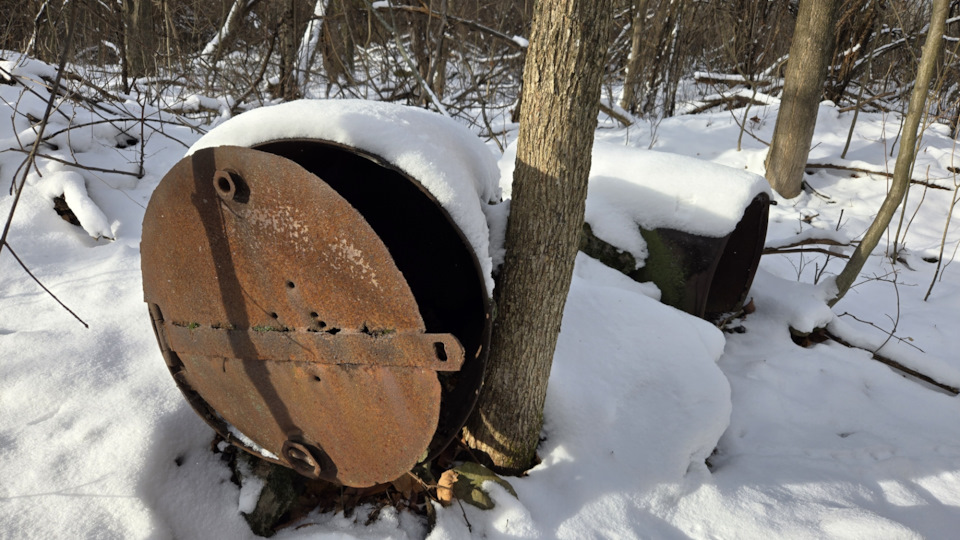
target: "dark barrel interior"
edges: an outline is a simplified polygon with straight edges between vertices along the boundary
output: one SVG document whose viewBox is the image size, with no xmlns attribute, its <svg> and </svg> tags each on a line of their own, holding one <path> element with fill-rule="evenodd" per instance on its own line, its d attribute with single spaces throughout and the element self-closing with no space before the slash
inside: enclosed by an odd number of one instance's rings
<svg viewBox="0 0 960 540">
<path fill-rule="evenodd" d="M 739 309 L 745 301 L 758 267 L 764 246 L 768 222 L 770 198 L 765 192 L 755 197 L 745 210 L 742 218 L 729 236 L 718 263 L 711 282 L 705 310 L 708 316 Z"/>
</svg>

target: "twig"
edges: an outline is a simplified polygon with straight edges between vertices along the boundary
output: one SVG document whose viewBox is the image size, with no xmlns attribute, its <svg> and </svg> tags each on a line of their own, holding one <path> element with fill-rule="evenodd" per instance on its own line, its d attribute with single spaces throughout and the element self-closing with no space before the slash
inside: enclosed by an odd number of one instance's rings
<svg viewBox="0 0 960 540">
<path fill-rule="evenodd" d="M 10 243 L 4 243 L 7 249 L 21 267 L 42 289 L 68 312 L 82 324 L 85 328 L 89 328 L 89 325 L 84 321 L 74 312 L 68 307 L 38 279 L 18 256 L 9 244 Z"/>
<path fill-rule="evenodd" d="M 869 321 L 861 319 L 848 312 L 845 312 L 837 316 L 841 317 L 846 316 L 859 322 L 870 326 L 882 332 L 894 337 L 893 335 L 893 331 L 888 331 L 877 325 Z M 902 338 L 897 337 L 898 341 L 915 349 L 921 352 L 925 352 L 924 350 Z M 875 349 L 878 350 L 882 348 L 882 346 Z M 887 344 L 885 340 L 884 345 Z"/>
<path fill-rule="evenodd" d="M 901 314 L 899 289 L 896 280 L 898 276 L 895 269 L 894 272 L 894 276 L 891 282 L 893 285 L 895 292 L 897 304 L 896 318 L 895 320 L 886 315 L 888 319 L 891 319 L 893 326 L 891 330 L 887 334 L 887 338 L 872 352 L 876 355 L 894 336 L 899 324 Z M 898 338 L 902 343 L 903 339 Z"/>
<path fill-rule="evenodd" d="M 139 178 L 142 177 L 137 173 L 113 169 L 106 169 L 82 164 L 77 162 L 73 162 L 60 158 L 46 154 L 42 154 L 14 148 L 11 148 L 5 151 L 10 151 L 22 153 L 30 153 L 29 159 L 42 158 L 51 160 L 82 169 L 91 171 L 115 174 L 131 176 Z"/>
<path fill-rule="evenodd" d="M 472 526 L 465 512 L 465 510 L 460 499 L 456 499 L 461 510 L 463 517 L 468 528 L 468 532 L 472 533 L 473 531 Z"/>
<path fill-rule="evenodd" d="M 140 106 L 141 112 L 139 125 L 140 123 L 140 152 L 138 173 L 136 177 L 141 180 L 144 177 L 145 173 L 146 145 L 147 141 L 144 133 L 147 101 L 147 97 L 144 95 L 144 103 Z M 141 94 L 138 89 L 137 101 L 139 105 L 139 99 Z"/>
<path fill-rule="evenodd" d="M 54 89 L 59 88 L 61 77 L 69 57 L 70 47 L 76 26 L 76 2 L 70 3 L 69 30 L 62 50 L 57 73 L 54 83 Z M 0 254 L 4 246 L 8 247 L 7 240 L 10 229 L 18 204 L 29 174 L 29 165 L 24 169 L 21 181 L 15 192 L 13 201 L 0 240 Z M 55 91 L 50 94 L 42 120 L 38 129 L 37 136 L 27 158 L 27 163 L 34 163 L 39 147 L 58 93 Z"/>
<path fill-rule="evenodd" d="M 960 183 L 957 183 L 950 204 L 944 229 L 941 240 L 940 248 L 937 261 L 937 266 L 930 284 L 924 298 L 924 302 L 928 301 L 934 286 L 937 280 L 938 275 L 942 276 L 942 269 L 945 269 L 943 262 L 946 241 L 950 226 L 954 209 L 957 203 L 960 202 L 960 197 L 957 196 L 960 191 Z"/>
<path fill-rule="evenodd" d="M 891 359 L 873 352 L 872 359 L 880 362 L 894 369 L 923 381 L 949 393 L 954 396 L 960 395 L 960 389 L 937 381 L 931 377 L 903 365 Z M 852 348 L 863 349 L 855 346 L 826 330 L 825 334 L 831 339 L 842 345 Z"/>
<path fill-rule="evenodd" d="M 128 131 L 127 127 L 122 127 L 115 125 L 126 122 L 139 123 L 141 119 L 127 118 L 102 118 L 104 119 L 80 123 L 73 124 L 53 133 L 44 136 L 44 142 L 49 141 L 56 136 L 75 129 L 103 124 L 111 124 L 123 133 Z M 143 122 L 147 124 L 153 123 L 164 124 L 187 127 L 195 130 L 196 127 L 182 121 L 177 121 L 165 120 L 157 118 L 143 118 Z M 190 146 L 178 140 L 170 137 L 173 140 L 187 147 Z"/>
<path fill-rule="evenodd" d="M 749 103 L 756 105 L 767 105 L 764 102 L 745 97 L 738 94 L 733 95 L 723 95 L 717 98 L 706 100 L 700 105 L 690 111 L 689 114 L 697 114 L 705 112 L 710 109 L 719 106 L 719 105 L 730 104 L 736 107 L 745 106 Z"/>
<path fill-rule="evenodd" d="M 822 199 L 828 201 L 833 201 L 832 197 L 821 193 L 813 187 L 810 183 L 805 180 L 802 180 L 801 187 L 803 190 L 807 190 L 811 192 Z"/>
<path fill-rule="evenodd" d="M 433 11 L 426 7 L 419 7 L 388 4 L 388 5 L 378 4 L 376 10 L 388 9 L 391 10 L 422 14 L 432 18 L 445 18 L 455 23 L 463 25 L 488 34 L 505 42 L 515 49 L 522 50 L 526 50 L 526 45 L 510 36 L 491 28 L 470 20 L 447 14 L 444 14 Z"/>
<path fill-rule="evenodd" d="M 37 136 L 26 161 L 28 163 L 35 163 L 37 152 L 56 99 L 61 78 L 68 60 L 76 24 L 76 2 L 71 2 L 69 18 L 70 23 L 68 33 L 65 40 L 54 85 L 55 90 L 50 94 L 43 117 L 37 132 Z M 25 187 L 30 166 L 24 168 L 22 179 L 16 189 L 11 208 L 0 239 L 0 254 L 5 246 L 11 254 L 25 272 L 49 295 L 59 304 L 82 324 L 86 328 L 90 327 L 86 323 L 63 303 L 60 299 L 44 286 L 17 255 L 8 242 L 8 236 L 15 212 L 22 193 Z"/>
<path fill-rule="evenodd" d="M 254 93 L 264 77 L 269 63 L 268 61 L 274 49 L 277 39 L 277 32 L 274 32 L 272 39 L 256 77 L 244 94 L 239 97 L 235 102 L 234 106 L 230 111 L 231 115 L 236 115 L 242 104 L 248 97 Z"/>
<path fill-rule="evenodd" d="M 378 10 L 374 8 L 370 0 L 362 0 L 368 9 L 383 26 L 388 31 L 393 35 L 397 48 L 405 62 L 417 80 L 422 90 L 427 93 L 431 101 L 442 115 L 450 118 L 451 116 L 442 102 L 420 73 L 417 67 L 410 58 L 400 38 L 400 35 L 396 28 L 384 19 L 381 15 Z"/>
<path fill-rule="evenodd" d="M 39 93 L 22 81 L 20 76 L 14 74 L 1 67 L 0 68 L 0 74 L 2 74 L 8 79 L 14 81 L 30 93 L 41 100 L 44 98 Z M 65 119 L 70 120 L 69 116 L 58 109 L 57 110 Z"/>
</svg>

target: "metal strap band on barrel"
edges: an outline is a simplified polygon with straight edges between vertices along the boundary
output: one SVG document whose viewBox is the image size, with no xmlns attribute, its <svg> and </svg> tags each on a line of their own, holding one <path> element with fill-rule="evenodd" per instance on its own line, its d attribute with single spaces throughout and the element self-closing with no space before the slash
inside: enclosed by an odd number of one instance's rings
<svg viewBox="0 0 960 540">
<path fill-rule="evenodd" d="M 365 365 L 383 367 L 410 367 L 427 368 L 436 371 L 459 371 L 464 361 L 464 351 L 458 340 L 451 334 L 432 334 L 416 332 L 395 332 L 382 335 L 340 332 L 333 334 L 321 332 L 280 331 L 273 329 L 260 329 L 246 330 L 162 324 L 166 343 L 170 349 L 181 355 L 269 360 L 275 362 L 299 362 L 340 365 Z"/>
</svg>

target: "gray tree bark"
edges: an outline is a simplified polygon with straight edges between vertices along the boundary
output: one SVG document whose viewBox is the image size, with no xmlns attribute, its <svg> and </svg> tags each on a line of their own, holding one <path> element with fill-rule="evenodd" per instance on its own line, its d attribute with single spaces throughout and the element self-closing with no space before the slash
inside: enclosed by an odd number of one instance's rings
<svg viewBox="0 0 960 540">
<path fill-rule="evenodd" d="M 643 60 L 642 56 L 643 42 L 646 32 L 647 0 L 638 0 L 632 4 L 631 37 L 631 49 L 627 63 L 621 105 L 623 109 L 633 113 L 637 113 L 637 98 L 638 90 L 642 80 L 642 68 Z"/>
<path fill-rule="evenodd" d="M 786 199 L 800 195 L 804 171 L 816 123 L 817 113 L 834 44 L 834 30 L 838 0 L 800 0 L 796 26 L 790 49 L 780 110 L 776 122 L 769 152 L 766 161 L 766 175 L 773 189 Z"/>
<path fill-rule="evenodd" d="M 154 22 L 156 11 L 152 0 L 122 0 L 122 4 L 124 28 L 124 48 L 128 74 L 135 78 L 154 73 L 156 69 L 156 55 L 158 51 L 158 38 Z"/>
<path fill-rule="evenodd" d="M 923 49 L 903 128 L 891 187 L 876 217 L 861 240 L 853 254 L 836 279 L 837 293 L 829 302 L 831 306 L 835 305 L 849 290 L 869 256 L 876 246 L 902 201 L 909 185 L 912 167 L 916 156 L 918 128 L 925 113 L 929 87 L 940 63 L 940 55 L 950 0 L 933 0 L 930 28 Z"/>
<path fill-rule="evenodd" d="M 583 222 L 587 184 L 600 97 L 600 85 L 608 39 L 611 6 L 609 0 L 542 0 L 536 7 L 524 73 L 523 98 L 511 213 L 507 224 L 506 255 L 497 290 L 497 315 L 494 325 L 487 376 L 475 411 L 464 430 L 466 444 L 489 457 L 492 465 L 502 473 L 517 473 L 529 468 L 534 459 L 542 423 L 547 384 Z"/>
</svg>

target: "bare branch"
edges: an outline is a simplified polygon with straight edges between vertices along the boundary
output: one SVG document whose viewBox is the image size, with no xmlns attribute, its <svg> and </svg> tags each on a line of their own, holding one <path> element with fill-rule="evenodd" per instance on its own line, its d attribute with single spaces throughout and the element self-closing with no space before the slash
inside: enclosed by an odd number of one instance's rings
<svg viewBox="0 0 960 540">
<path fill-rule="evenodd" d="M 33 280 L 38 285 L 52 298 L 62 307 L 81 323 L 84 327 L 89 329 L 89 325 L 84 321 L 73 311 L 67 306 L 52 292 L 36 277 L 19 257 L 8 243 L 5 242 L 4 244 L 10 253 L 21 267 Z"/>
<path fill-rule="evenodd" d="M 834 164 L 829 164 L 807 163 L 805 168 L 810 169 L 825 169 L 842 170 L 862 173 L 867 174 L 883 176 L 887 178 L 893 178 L 894 174 L 886 172 Z M 930 188 L 950 191 L 950 189 L 945 187 L 922 180 L 916 179 L 910 179 L 910 184 L 922 185 Z"/>
</svg>

